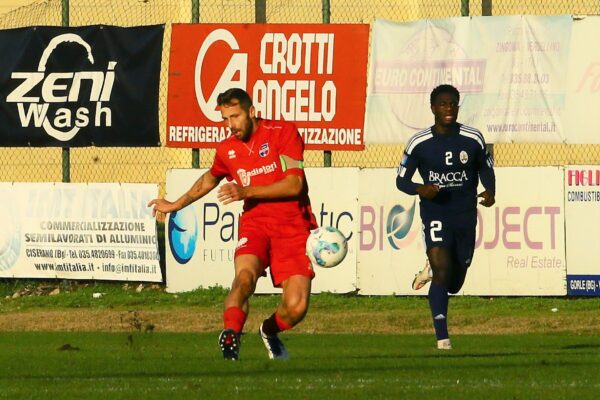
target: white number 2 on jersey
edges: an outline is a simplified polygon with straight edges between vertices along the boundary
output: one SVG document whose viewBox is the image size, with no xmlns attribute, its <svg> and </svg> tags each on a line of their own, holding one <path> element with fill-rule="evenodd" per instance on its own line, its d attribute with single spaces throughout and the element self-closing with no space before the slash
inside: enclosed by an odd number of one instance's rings
<svg viewBox="0 0 600 400">
<path fill-rule="evenodd" d="M 442 230 L 442 222 L 440 221 L 431 221 L 430 226 L 430 234 L 432 242 L 439 242 L 443 240 L 441 237 L 436 236 L 436 234 Z"/>
<path fill-rule="evenodd" d="M 446 165 L 453 165 L 452 161 L 451 160 L 452 156 L 452 152 L 449 151 L 445 153 L 445 159 Z"/>
</svg>

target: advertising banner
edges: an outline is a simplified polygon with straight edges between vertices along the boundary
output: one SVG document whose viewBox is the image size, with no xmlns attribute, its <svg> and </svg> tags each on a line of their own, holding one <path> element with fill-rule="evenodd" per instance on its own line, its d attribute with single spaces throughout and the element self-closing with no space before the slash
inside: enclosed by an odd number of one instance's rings
<svg viewBox="0 0 600 400">
<path fill-rule="evenodd" d="M 470 295 L 564 295 L 566 270 L 564 238 L 564 223 L 562 169 L 550 168 L 496 168 L 497 186 L 496 204 L 490 208 L 478 207 L 478 218 L 475 254 L 461 294 Z M 426 258 L 417 196 L 407 196 L 395 187 L 396 169 L 362 169 L 361 174 L 360 200 L 358 226 L 360 231 L 357 278 L 360 295 L 427 295 L 427 289 L 415 291 L 410 287 L 415 274 L 424 267 Z"/>
<path fill-rule="evenodd" d="M 416 132 L 433 125 L 429 96 L 433 88 L 441 84 L 453 84 L 461 93 L 459 121 L 480 129 L 489 143 L 532 142 L 563 142 L 565 138 L 563 123 L 570 38 L 572 22 L 571 16 L 508 16 L 504 17 L 476 17 L 418 21 L 406 23 L 377 20 L 373 26 L 373 39 L 367 100 L 365 135 L 368 143 L 404 143 Z"/>
<path fill-rule="evenodd" d="M 360 294 L 368 295 L 413 294 L 424 294 L 412 290 L 411 285 L 415 274 L 425 266 L 426 257 L 422 235 L 422 226 L 419 214 L 419 200 L 417 196 L 409 196 L 399 191 L 395 184 L 397 169 L 362 169 L 359 196 L 360 200 L 358 224 L 359 235 L 358 242 L 358 259 L 357 280 Z"/>
<path fill-rule="evenodd" d="M 159 146 L 158 115 L 158 91 L 164 26 L 122 27 L 98 25 L 77 27 L 60 27 L 42 26 L 0 30 L 0 52 L 2 59 L 0 66 L 0 146 L 78 147 L 83 146 Z"/>
<path fill-rule="evenodd" d="M 566 166 L 564 175 L 565 189 L 566 243 L 567 265 L 567 291 L 569 295 L 600 296 L 600 167 L 596 165 Z"/>
<path fill-rule="evenodd" d="M 172 292 L 190 291 L 200 287 L 206 288 L 215 286 L 230 287 L 234 276 L 234 253 L 237 243 L 239 218 L 242 211 L 242 202 L 236 202 L 223 206 L 217 199 L 217 188 L 203 198 L 176 213 L 169 214 L 165 226 L 166 243 L 167 291 Z M 357 240 L 356 227 L 358 179 L 359 172 L 358 168 L 310 168 L 305 170 L 309 184 L 312 208 L 319 226 L 335 226 L 348 237 L 348 254 L 342 263 L 334 268 L 328 269 L 314 266 L 316 275 L 312 283 L 312 292 L 316 293 L 325 291 L 340 293 L 356 291 Z M 167 199 L 174 200 L 186 192 L 205 171 L 197 169 L 178 169 L 167 171 Z M 276 293 L 281 291 L 273 287 L 269 274 L 267 278 L 260 278 L 255 293 Z"/>
<path fill-rule="evenodd" d="M 147 281 L 152 282 L 162 282 L 160 269 L 155 220 L 146 204 L 159 193 L 157 185 L 147 184 L 130 184 L 102 183 L 88 184 L 44 183 L 0 183 L 0 212 L 4 226 L 0 239 L 0 277 L 23 278 L 44 278 Z"/>
<path fill-rule="evenodd" d="M 317 268 L 312 292 L 327 291 L 341 293 L 355 291 L 362 295 L 426 295 L 428 290 L 415 291 L 410 287 L 414 276 L 426 263 L 418 196 L 408 196 L 397 190 L 395 185 L 396 169 L 311 168 L 307 170 L 314 213 L 320 226 L 336 226 L 349 237 L 349 253 L 342 264 L 329 270 Z M 497 184 L 496 204 L 490 208 L 478 207 L 475 254 L 464 286 L 459 295 L 566 295 L 565 217 L 562 167 L 531 168 L 496 168 Z M 220 286 L 229 287 L 233 278 L 233 256 L 237 238 L 237 230 L 241 206 L 238 202 L 223 206 L 217 202 L 216 191 L 168 218 L 166 233 L 167 290 L 172 292 L 187 291 L 202 287 Z M 175 200 L 190 187 L 203 171 L 199 170 L 171 170 L 167 180 L 168 198 Z M 270 278 L 259 280 L 257 293 L 274 293 Z M 588 274 L 584 269 L 575 273 Z"/>
<path fill-rule="evenodd" d="M 461 294 L 476 295 L 566 295 L 565 223 L 565 215 L 563 195 L 563 169 L 558 167 L 505 167 L 496 169 L 496 204 L 489 208 L 478 206 L 478 223 L 475 255 Z"/>
<path fill-rule="evenodd" d="M 213 148 L 231 133 L 224 125 L 216 103 L 217 95 L 230 88 L 238 87 L 247 91 L 253 100 L 259 118 L 291 121 L 295 123 L 306 144 L 306 149 L 343 150 L 362 150 L 364 146 L 364 121 L 369 25 L 318 24 L 172 24 L 167 114 L 167 147 Z"/>
<path fill-rule="evenodd" d="M 573 28 L 568 65 L 567 83 L 568 87 L 566 103 L 565 128 L 567 126 L 566 142 L 576 144 L 600 144 L 600 113 L 589 111 L 600 109 L 600 49 L 596 46 L 589 46 L 588 39 L 600 35 L 600 16 L 589 16 L 582 19 L 573 21 Z"/>
</svg>

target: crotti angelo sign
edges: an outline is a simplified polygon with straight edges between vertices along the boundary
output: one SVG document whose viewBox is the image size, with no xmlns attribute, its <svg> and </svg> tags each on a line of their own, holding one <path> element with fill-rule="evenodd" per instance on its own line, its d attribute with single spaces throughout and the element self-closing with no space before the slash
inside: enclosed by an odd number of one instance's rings
<svg viewBox="0 0 600 400">
<path fill-rule="evenodd" d="M 306 149 L 339 150 L 362 150 L 364 146 L 364 118 L 369 25 L 363 24 L 358 25 L 254 24 L 225 25 L 197 24 L 174 24 L 172 29 L 168 95 L 167 146 L 212 148 L 229 135 L 216 104 L 218 94 L 232 87 L 242 87 L 251 95 L 259 118 L 294 121 L 306 144 Z"/>
</svg>

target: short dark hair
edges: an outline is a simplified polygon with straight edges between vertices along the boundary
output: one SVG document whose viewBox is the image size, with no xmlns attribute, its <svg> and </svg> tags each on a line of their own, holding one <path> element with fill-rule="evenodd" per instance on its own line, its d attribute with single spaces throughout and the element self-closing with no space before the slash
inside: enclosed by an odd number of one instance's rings
<svg viewBox="0 0 600 400">
<path fill-rule="evenodd" d="M 438 96 L 443 93 L 448 93 L 452 94 L 456 96 L 458 101 L 460 101 L 460 94 L 458 90 L 453 86 L 449 84 L 443 84 L 438 86 L 433 89 L 430 95 L 430 103 L 432 106 Z"/>
<path fill-rule="evenodd" d="M 252 100 L 249 95 L 246 91 L 240 88 L 230 88 L 224 92 L 219 94 L 217 98 L 217 106 L 223 106 L 232 105 L 238 103 L 243 110 L 249 110 L 252 105 Z"/>
</svg>

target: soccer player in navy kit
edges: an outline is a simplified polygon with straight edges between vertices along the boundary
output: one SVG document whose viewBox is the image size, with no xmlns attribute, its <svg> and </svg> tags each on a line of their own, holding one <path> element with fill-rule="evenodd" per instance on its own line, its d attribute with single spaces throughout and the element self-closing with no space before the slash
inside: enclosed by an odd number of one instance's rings
<svg viewBox="0 0 600 400">
<path fill-rule="evenodd" d="M 435 118 L 434 126 L 417 133 L 408 141 L 398 171 L 396 182 L 398 189 L 410 195 L 420 195 L 420 211 L 428 261 L 424 269 L 417 274 L 413 283 L 413 289 L 418 290 L 431 280 L 428 296 L 437 342 L 438 349 L 452 349 L 447 327 L 448 293 L 456 294 L 461 288 L 474 253 L 477 217 L 477 197 L 481 198 L 480 204 L 488 208 L 495 203 L 495 178 L 492 159 L 486 148 L 482 134 L 476 129 L 457 122 L 460 96 L 459 91 L 451 85 L 440 85 L 431 92 L 430 98 L 431 110 Z M 417 169 L 424 183 L 420 184 L 413 182 L 412 177 Z M 477 196 L 477 190 L 479 179 L 486 189 Z"/>
</svg>

